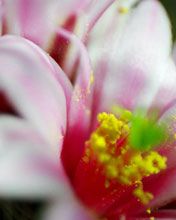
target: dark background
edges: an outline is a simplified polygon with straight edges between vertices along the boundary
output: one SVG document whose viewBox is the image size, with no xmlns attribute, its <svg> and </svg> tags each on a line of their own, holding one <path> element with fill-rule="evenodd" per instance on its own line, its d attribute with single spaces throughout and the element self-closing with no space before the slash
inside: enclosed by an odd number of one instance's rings
<svg viewBox="0 0 176 220">
<path fill-rule="evenodd" d="M 172 25 L 173 37 L 174 41 L 176 38 L 176 0 L 161 0 L 162 3 L 165 7 L 168 13 L 171 20 Z"/>
</svg>

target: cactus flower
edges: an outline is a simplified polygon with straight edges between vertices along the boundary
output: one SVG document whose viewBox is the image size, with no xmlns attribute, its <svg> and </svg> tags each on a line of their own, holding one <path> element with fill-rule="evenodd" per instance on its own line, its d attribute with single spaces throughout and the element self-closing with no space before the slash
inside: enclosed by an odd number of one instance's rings
<svg viewBox="0 0 176 220">
<path fill-rule="evenodd" d="M 74 83 L 70 82 L 65 73 L 52 57 L 31 41 L 18 36 L 7 35 L 0 38 L 0 146 L 1 153 L 0 174 L 0 197 L 49 199 L 51 205 L 44 215 L 44 219 L 54 220 L 59 219 L 69 220 L 74 219 L 86 220 L 149 219 L 175 219 L 176 215 L 175 209 L 167 209 L 167 204 L 174 204 L 176 196 L 175 182 L 176 176 L 175 160 L 176 128 L 175 104 L 176 92 L 176 68 L 172 58 L 170 24 L 165 11 L 158 1 L 154 0 L 142 1 L 133 9 L 128 12 L 125 7 L 117 11 L 114 3 L 103 15 L 95 25 L 86 41 L 86 46 L 74 34 L 63 28 L 58 29 L 59 34 L 69 41 L 74 48 L 79 59 L 74 71 L 76 72 Z M 111 12 L 118 14 L 117 26 L 112 22 L 117 16 L 108 17 Z M 69 55 L 66 60 L 66 65 L 69 65 Z"/>
</svg>

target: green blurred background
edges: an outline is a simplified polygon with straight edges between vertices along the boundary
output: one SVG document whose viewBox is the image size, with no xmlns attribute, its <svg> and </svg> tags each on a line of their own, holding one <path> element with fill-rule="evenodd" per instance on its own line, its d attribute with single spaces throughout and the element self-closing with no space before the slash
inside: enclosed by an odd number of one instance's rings
<svg viewBox="0 0 176 220">
<path fill-rule="evenodd" d="M 168 13 L 171 20 L 172 26 L 173 35 L 173 39 L 176 39 L 176 0 L 160 0 L 165 7 Z"/>
</svg>

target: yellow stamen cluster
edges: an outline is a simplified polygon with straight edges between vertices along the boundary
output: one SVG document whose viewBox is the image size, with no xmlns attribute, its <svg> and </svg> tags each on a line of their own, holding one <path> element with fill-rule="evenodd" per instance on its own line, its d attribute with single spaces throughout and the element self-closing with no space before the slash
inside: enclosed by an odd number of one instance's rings
<svg viewBox="0 0 176 220">
<path fill-rule="evenodd" d="M 145 152 L 138 151 L 130 148 L 128 141 L 128 135 L 130 132 L 130 118 L 131 114 L 128 110 L 121 111 L 121 115 L 117 118 L 114 114 L 100 113 L 97 118 L 99 123 L 99 125 L 95 131 L 91 134 L 90 138 L 86 143 L 86 152 L 84 158 L 85 163 L 90 161 L 92 157 L 96 159 L 99 164 L 103 167 L 104 173 L 106 177 L 105 187 L 109 187 L 111 181 L 115 180 L 123 185 L 132 186 L 136 186 L 132 194 L 143 204 L 147 205 L 152 198 L 153 200 L 153 195 L 149 192 L 145 192 L 143 189 L 142 179 L 153 174 L 157 174 L 162 170 L 166 168 L 166 157 L 161 156 L 158 152 L 154 151 Z M 118 146 L 118 141 L 126 139 L 125 144 L 121 144 Z"/>
<path fill-rule="evenodd" d="M 121 6 L 121 7 L 118 8 L 118 12 L 121 14 L 125 14 L 129 12 L 129 8 Z"/>
</svg>

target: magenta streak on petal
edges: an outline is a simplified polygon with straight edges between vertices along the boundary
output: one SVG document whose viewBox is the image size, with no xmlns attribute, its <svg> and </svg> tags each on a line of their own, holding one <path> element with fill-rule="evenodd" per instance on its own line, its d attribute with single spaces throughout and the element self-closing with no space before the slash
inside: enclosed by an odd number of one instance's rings
<svg viewBox="0 0 176 220">
<path fill-rule="evenodd" d="M 11 36 L 5 36 L 1 38 L 0 47 L 1 45 L 1 75 L 0 73 L 1 79 L 2 87 L 5 92 L 13 104 L 23 116 L 23 117 L 27 118 L 32 122 L 40 129 L 44 136 L 46 138 L 57 145 L 60 138 L 60 127 L 65 131 L 66 122 L 66 118 L 64 118 L 64 114 L 66 116 L 66 103 L 64 92 L 59 82 L 57 81 L 52 73 L 53 69 L 49 68 L 45 65 L 38 54 L 40 49 L 36 50 L 36 46 L 28 41 L 19 37 Z M 33 49 L 31 49 L 32 45 L 34 45 Z M 45 56 L 47 60 L 47 55 L 45 55 Z"/>
<path fill-rule="evenodd" d="M 67 133 L 65 138 L 64 143 L 62 154 L 62 158 L 65 168 L 71 177 L 73 176 L 77 165 L 82 154 L 84 147 L 84 143 L 88 134 L 90 123 L 90 115 L 91 93 L 91 87 L 90 83 L 91 75 L 91 68 L 90 63 L 86 49 L 82 43 L 77 37 L 70 33 L 62 29 L 59 29 L 59 33 L 66 37 L 77 49 L 76 53 L 76 57 L 73 57 L 73 63 L 79 58 L 79 64 L 77 68 L 77 71 L 75 84 L 72 97 L 68 121 L 68 126 Z"/>
<path fill-rule="evenodd" d="M 61 33 L 61 35 L 57 32 L 56 32 L 52 43 L 50 49 L 49 47 L 48 51 L 51 57 L 53 57 L 56 62 L 62 67 L 63 67 L 66 57 L 70 42 L 69 42 L 67 38 L 65 38 Z M 71 32 L 75 31 L 74 30 L 77 18 L 75 14 L 71 15 L 70 15 L 62 26 L 65 29 Z"/>
<path fill-rule="evenodd" d="M 121 82 L 119 90 L 116 91 L 116 96 L 119 103 L 120 104 L 124 107 L 128 109 L 134 109 L 135 104 L 139 94 L 140 94 L 141 89 L 144 87 L 145 83 L 145 75 L 140 73 L 143 72 L 139 69 L 132 68 L 130 69 L 131 68 L 127 66 L 121 71 L 123 71 L 123 75 L 120 76 L 120 80 L 119 81 Z M 118 70 L 117 71 L 118 73 Z"/>
<path fill-rule="evenodd" d="M 5 95 L 3 91 L 0 91 L 0 114 L 10 114 L 14 115 L 19 116 L 19 114 L 13 106 L 11 102 L 9 101 L 7 96 Z"/>
<path fill-rule="evenodd" d="M 149 176 L 151 177 L 144 178 L 143 182 L 145 191 L 151 192 L 154 196 L 154 199 L 146 206 L 141 205 L 141 203 L 137 201 L 137 199 L 132 196 L 128 195 L 126 195 L 127 200 L 123 203 L 122 204 L 120 199 L 119 203 L 115 203 L 116 205 L 116 209 L 115 206 L 112 210 L 114 211 L 111 213 L 114 217 L 118 215 L 120 212 L 124 213 L 128 215 L 135 215 L 139 214 L 139 216 L 144 213 L 145 213 L 147 208 L 150 207 L 151 209 L 152 210 L 156 208 L 156 207 L 160 207 L 175 199 L 175 177 L 176 171 L 175 167 L 166 170 L 161 173 L 157 175 Z"/>
<path fill-rule="evenodd" d="M 91 112 L 91 127 L 90 129 L 91 131 L 96 128 L 95 127 L 97 123 L 97 115 L 99 111 L 100 113 L 100 103 L 103 102 L 102 89 L 100 89 L 104 86 L 105 82 L 105 78 L 108 73 L 108 69 L 107 65 L 108 65 L 106 61 L 105 60 L 101 60 L 98 65 L 97 69 L 95 70 L 96 74 L 93 86 L 93 94 Z M 101 110 L 103 110 L 102 108 Z"/>
<path fill-rule="evenodd" d="M 30 40 L 34 42 L 39 45 L 43 45 L 43 39 L 42 39 L 45 34 L 43 28 L 42 30 L 42 26 L 44 26 L 44 24 L 42 24 L 42 18 L 41 16 L 43 12 L 41 7 L 41 11 L 39 12 L 36 11 L 36 8 L 40 8 L 37 6 L 41 4 L 40 3 L 39 1 L 32 2 L 34 1 L 28 0 L 19 0 L 18 2 L 17 0 L 18 7 L 17 5 L 19 19 L 21 30 L 21 36 L 27 37 Z M 39 15 L 40 12 L 40 17 Z"/>
<path fill-rule="evenodd" d="M 29 41 L 28 42 L 30 47 L 31 44 L 31 50 L 32 50 L 36 53 L 43 63 L 44 67 L 45 65 L 51 73 L 56 79 L 59 82 L 63 89 L 66 97 L 67 105 L 68 109 L 66 110 L 68 111 L 70 103 L 72 91 L 72 86 L 69 80 L 66 75 L 57 63 L 49 56 L 46 57 L 46 53 L 41 50 L 36 46 Z"/>
<path fill-rule="evenodd" d="M 100 1 L 92 1 L 92 4 L 91 2 L 87 9 L 85 9 L 86 14 L 87 12 L 88 20 L 88 28 L 87 32 L 90 32 L 92 28 L 93 28 L 97 21 L 102 15 L 106 10 L 114 1 L 115 0 L 103 0 L 103 2 L 101 2 L 101 6 L 99 2 Z"/>
</svg>

